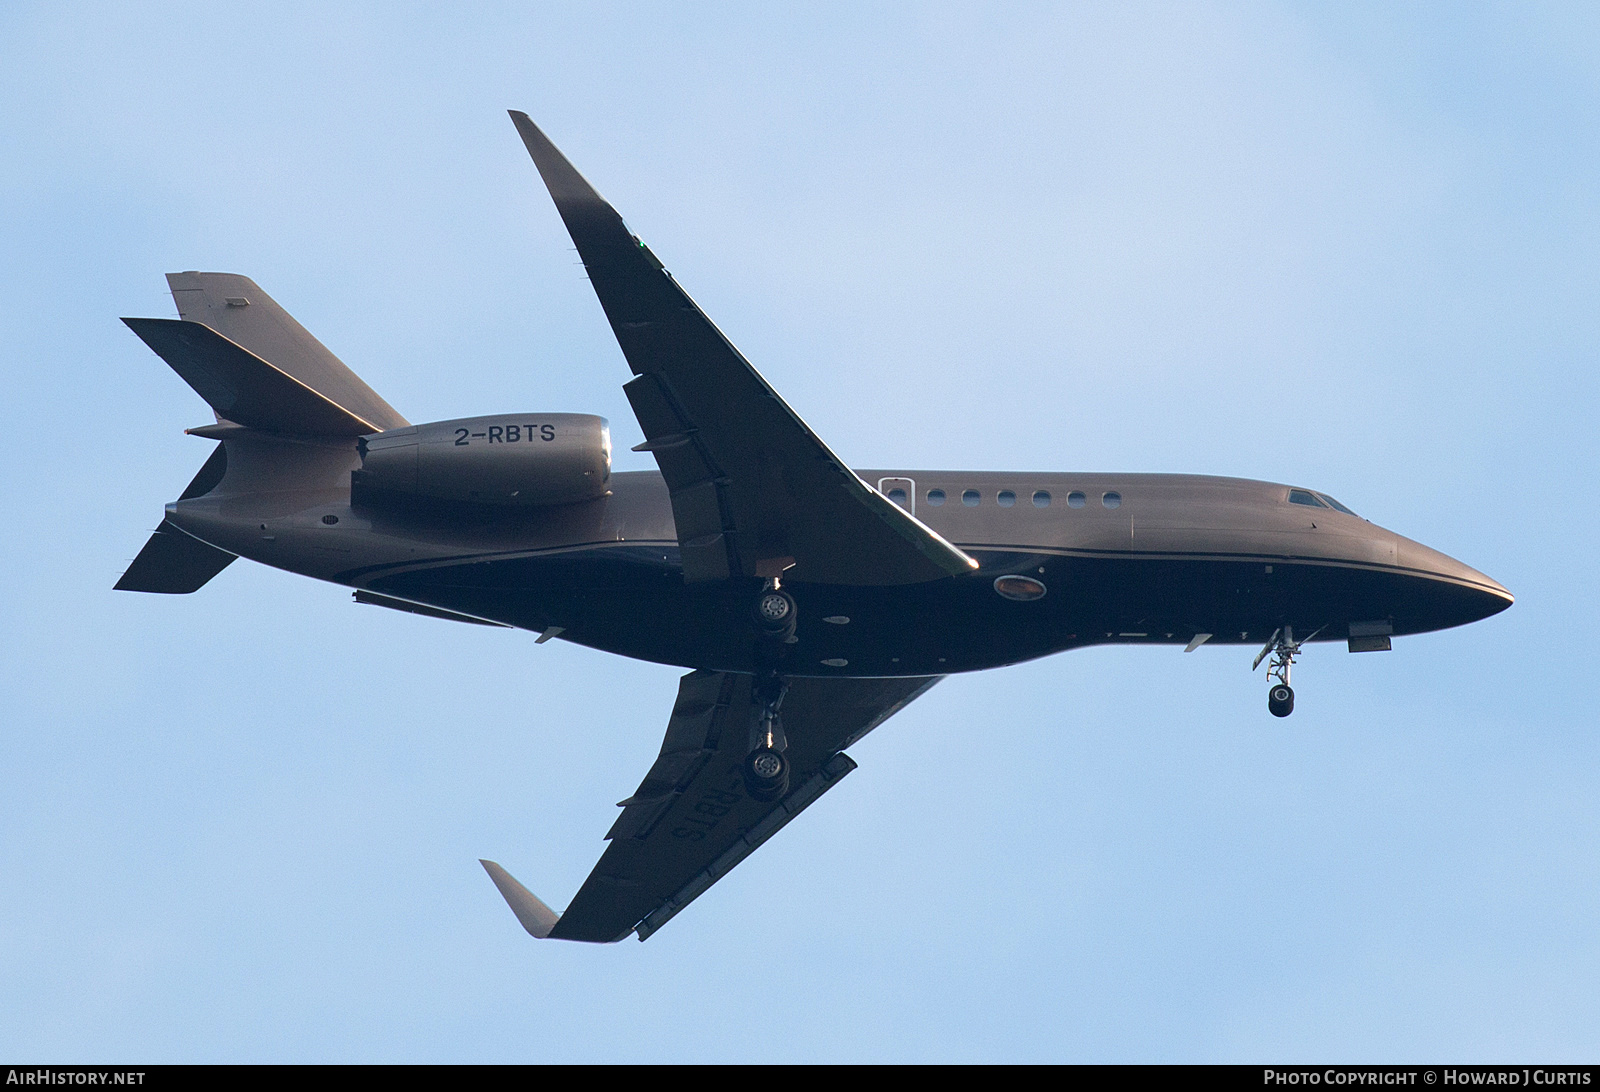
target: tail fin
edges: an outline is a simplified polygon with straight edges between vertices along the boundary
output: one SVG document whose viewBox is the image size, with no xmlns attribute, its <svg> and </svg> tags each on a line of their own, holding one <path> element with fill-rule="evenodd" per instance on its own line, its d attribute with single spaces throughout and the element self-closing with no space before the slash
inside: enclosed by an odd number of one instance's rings
<svg viewBox="0 0 1600 1092">
<path fill-rule="evenodd" d="M 209 327 L 354 416 L 382 430 L 408 426 L 409 422 L 367 385 L 249 278 L 234 274 L 189 271 L 166 276 L 181 319 Z"/>
<path fill-rule="evenodd" d="M 126 324 L 214 408 L 221 423 L 295 434 L 354 437 L 408 425 L 407 421 L 249 279 L 238 275 L 190 271 L 167 276 L 181 319 L 123 319 Z M 197 540 L 165 518 L 114 587 L 119 590 L 188 594 L 200 588 L 235 559 L 233 554 Z M 206 494 L 218 485 L 227 470 L 227 442 L 218 447 L 180 497 L 180 502 Z"/>
</svg>

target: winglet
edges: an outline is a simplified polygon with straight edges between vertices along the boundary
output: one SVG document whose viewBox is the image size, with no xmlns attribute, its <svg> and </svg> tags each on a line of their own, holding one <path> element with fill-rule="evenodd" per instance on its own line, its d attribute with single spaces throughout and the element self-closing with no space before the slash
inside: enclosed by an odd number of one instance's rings
<svg viewBox="0 0 1600 1092">
<path fill-rule="evenodd" d="M 496 862 L 480 859 L 482 865 L 522 925 L 530 935 L 540 939 L 548 937 L 560 916 L 534 895 Z"/>
<path fill-rule="evenodd" d="M 610 206 L 579 173 L 525 112 L 509 109 L 509 114 L 560 212 L 565 216 L 574 204 L 586 204 L 605 207 L 610 211 Z"/>
</svg>

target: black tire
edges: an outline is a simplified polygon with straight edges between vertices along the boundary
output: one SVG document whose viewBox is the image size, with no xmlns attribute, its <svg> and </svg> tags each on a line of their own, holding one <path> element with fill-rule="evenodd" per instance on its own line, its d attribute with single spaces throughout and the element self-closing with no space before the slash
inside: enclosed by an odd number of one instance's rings
<svg viewBox="0 0 1600 1092">
<path fill-rule="evenodd" d="M 1292 712 L 1294 707 L 1294 692 L 1288 685 L 1276 685 L 1269 690 L 1268 705 L 1270 714 L 1280 718 L 1289 716 Z"/>
<path fill-rule="evenodd" d="M 753 799 L 770 802 L 781 798 L 788 792 L 790 765 L 782 752 L 759 747 L 748 754 L 742 765 L 742 770 L 747 791 Z"/>
<path fill-rule="evenodd" d="M 757 599 L 754 612 L 758 627 L 765 636 L 778 640 L 784 640 L 795 632 L 798 610 L 794 599 L 784 591 L 769 591 L 761 594 Z"/>
</svg>

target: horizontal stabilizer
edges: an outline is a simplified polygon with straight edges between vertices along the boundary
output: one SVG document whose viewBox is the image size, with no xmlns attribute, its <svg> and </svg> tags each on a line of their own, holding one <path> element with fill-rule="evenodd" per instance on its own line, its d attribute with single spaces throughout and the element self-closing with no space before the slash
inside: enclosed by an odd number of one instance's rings
<svg viewBox="0 0 1600 1092">
<path fill-rule="evenodd" d="M 365 421 L 385 430 L 409 425 L 405 419 L 248 277 L 236 274 L 189 271 L 166 276 L 181 319 L 204 324 Z"/>
<path fill-rule="evenodd" d="M 217 417 L 254 428 L 297 434 L 355 437 L 382 431 L 382 426 L 363 418 L 203 324 L 183 320 L 124 318 L 124 322 L 216 411 Z"/>
<path fill-rule="evenodd" d="M 116 584 L 113 590 L 121 590 L 173 594 L 187 594 L 198 590 L 235 560 L 235 556 L 196 539 L 164 520 Z"/>
<path fill-rule="evenodd" d="M 558 921 L 560 916 L 529 891 L 496 862 L 480 859 L 482 865 L 520 922 L 529 934 L 540 939 L 547 938 Z"/>
</svg>

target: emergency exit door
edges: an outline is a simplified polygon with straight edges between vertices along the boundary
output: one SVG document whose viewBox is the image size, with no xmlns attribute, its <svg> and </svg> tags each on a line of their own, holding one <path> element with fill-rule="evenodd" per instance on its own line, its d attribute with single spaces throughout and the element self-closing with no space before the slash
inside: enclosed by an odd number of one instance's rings
<svg viewBox="0 0 1600 1092">
<path fill-rule="evenodd" d="M 916 486 L 912 478 L 886 477 L 879 480 L 878 485 L 879 492 L 911 514 L 915 515 Z"/>
</svg>

